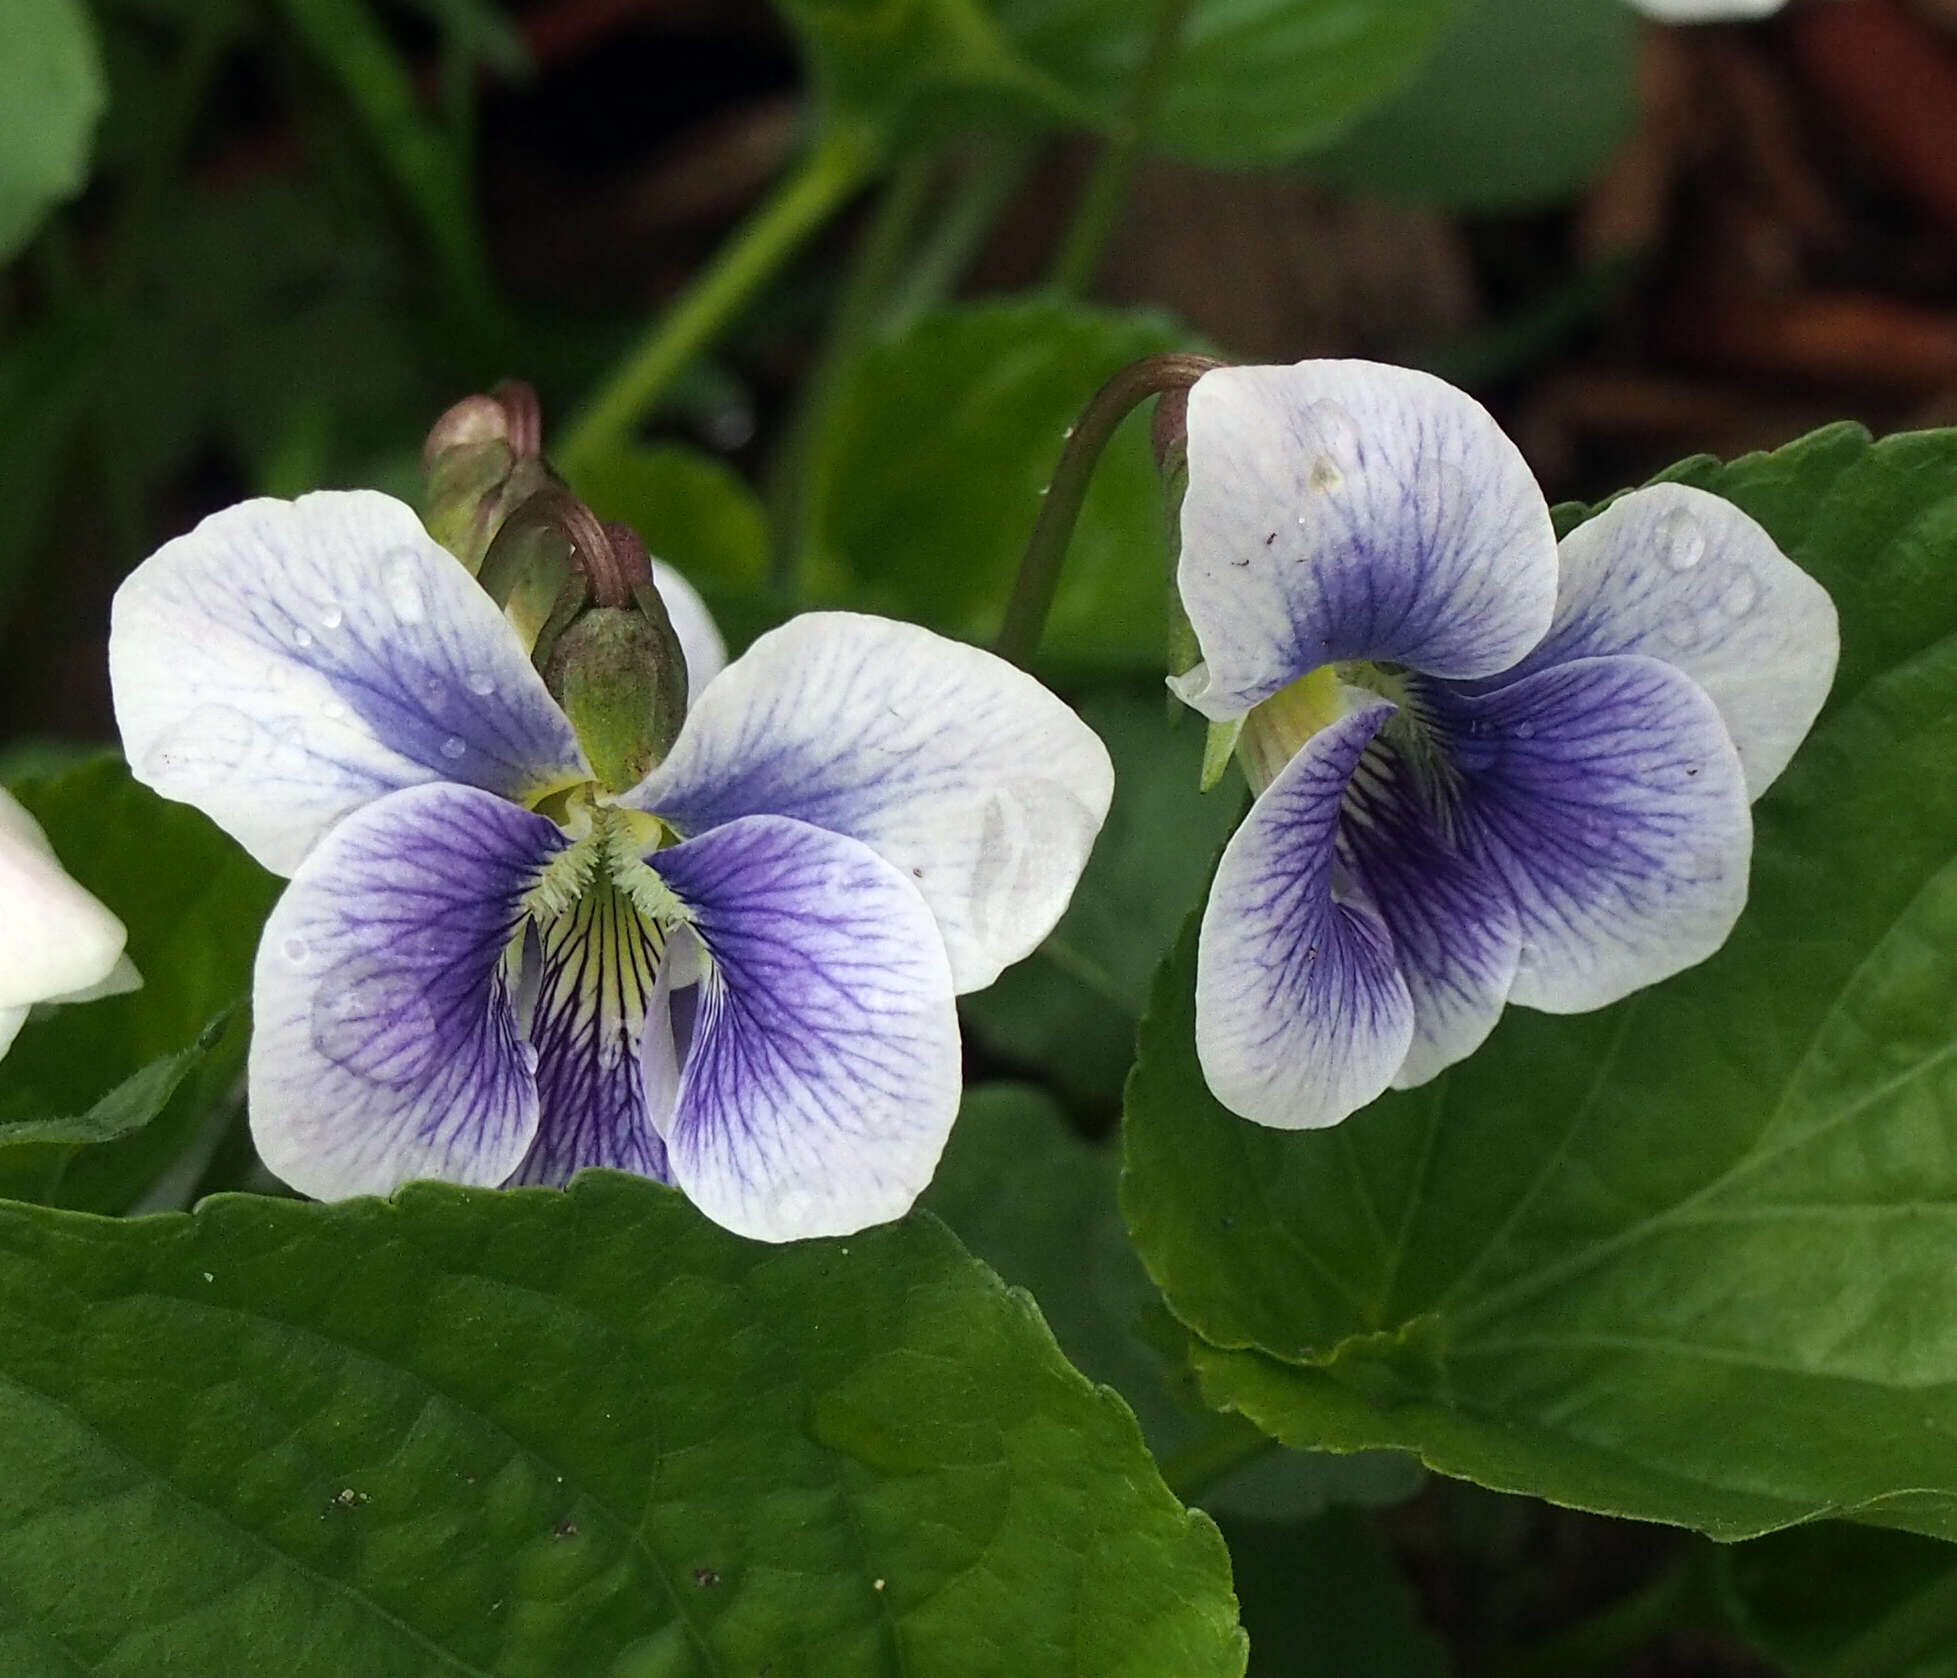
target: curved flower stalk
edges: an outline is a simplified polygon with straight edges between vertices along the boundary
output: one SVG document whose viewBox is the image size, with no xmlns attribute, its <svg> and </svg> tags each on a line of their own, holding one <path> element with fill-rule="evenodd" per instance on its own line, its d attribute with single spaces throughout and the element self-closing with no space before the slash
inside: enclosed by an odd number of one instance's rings
<svg viewBox="0 0 1957 1678">
<path fill-rule="evenodd" d="M 1101 743 L 1058 699 L 998 659 L 906 625 L 847 614 L 806 615 L 769 634 L 702 686 L 666 759 L 622 794 L 600 787 L 578 737 L 499 609 L 404 505 L 372 492 L 249 502 L 217 514 L 139 566 L 115 599 L 109 660 L 118 718 L 138 778 L 207 812 L 290 884 L 269 920 L 256 963 L 249 1079 L 253 1133 L 269 1167 L 318 1198 L 386 1191 L 415 1176 L 486 1185 L 561 1182 L 582 1166 L 611 1166 L 671 1181 L 723 1226 L 767 1240 L 847 1232 L 903 1213 L 930 1178 L 959 1101 L 960 1045 L 953 999 L 1030 952 L 1064 909 L 1108 805 L 1112 771 Z M 667 574 L 661 586 L 697 677 L 710 624 Z"/>
<path fill-rule="evenodd" d="M 64 871 L 40 825 L 12 796 L 0 788 L 0 1057 L 7 1052 L 34 1004 L 85 1001 L 137 988 L 142 981 L 124 951 L 126 932 L 120 920 Z"/>
<path fill-rule="evenodd" d="M 1204 660 L 1171 686 L 1212 721 L 1232 726 L 1257 799 L 1223 854 L 1201 926 L 1196 1047 L 1212 1090 L 1236 1113 L 1284 1129 L 1334 1124 L 1386 1089 L 1420 1084 L 1479 1046 L 1510 1001 L 1554 1013 L 1592 1010 L 1703 960 L 1724 942 L 1746 898 L 1753 800 L 1778 776 L 1816 716 L 1832 678 L 1839 644 L 1833 602 L 1737 507 L 1693 488 L 1664 484 L 1629 493 L 1557 545 L 1546 505 L 1519 453 L 1474 400 L 1425 374 L 1355 361 L 1214 370 L 1190 390 L 1178 586 Z"/>
</svg>

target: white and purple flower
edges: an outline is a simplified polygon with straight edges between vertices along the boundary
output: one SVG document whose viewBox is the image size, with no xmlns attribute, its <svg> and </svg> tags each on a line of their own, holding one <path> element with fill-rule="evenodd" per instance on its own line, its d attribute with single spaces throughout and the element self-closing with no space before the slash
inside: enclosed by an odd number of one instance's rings
<svg viewBox="0 0 1957 1678">
<path fill-rule="evenodd" d="M 1626 495 L 1557 545 L 1546 505 L 1519 453 L 1478 403 L 1429 375 L 1363 362 L 1212 370 L 1190 389 L 1178 585 L 1204 661 L 1172 686 L 1215 724 L 1241 728 L 1236 747 L 1258 796 L 1224 852 L 1200 929 L 1196 1045 L 1209 1086 L 1233 1112 L 1283 1129 L 1333 1125 L 1389 1087 L 1418 1085 L 1475 1050 L 1510 1001 L 1554 1013 L 1592 1010 L 1703 960 L 1724 942 L 1745 901 L 1751 845 L 1750 804 L 1785 767 L 1827 695 L 1839 647 L 1833 602 L 1738 508 L 1698 489 L 1660 484 Z"/>
<path fill-rule="evenodd" d="M 38 822 L 12 795 L 0 788 L 0 1057 L 6 1054 L 33 1007 L 49 1003 L 86 1001 L 135 989 L 142 982 L 124 949 L 126 934 L 122 921 L 66 873 Z"/>
<path fill-rule="evenodd" d="M 265 1163 L 296 1188 L 322 1198 L 386 1191 L 416 1176 L 483 1185 L 562 1182 L 582 1166 L 611 1166 L 674 1182 L 716 1222 L 764 1240 L 848 1232 L 903 1213 L 930 1179 L 958 1105 L 961 1067 L 955 999 L 1030 952 L 1064 910 L 1107 808 L 1113 779 L 1105 749 L 1061 701 L 999 659 L 908 625 L 841 613 L 793 619 L 706 682 L 701 666 L 719 655 L 703 610 L 669 572 L 658 578 L 693 668 L 695 700 L 671 753 L 638 785 L 614 799 L 598 787 L 577 736 L 496 606 L 404 505 L 372 492 L 248 502 L 216 515 L 139 566 L 115 599 L 110 656 L 117 715 L 135 774 L 161 793 L 201 807 L 290 884 L 268 922 L 256 964 L 249 1080 L 253 1131 Z"/>
</svg>

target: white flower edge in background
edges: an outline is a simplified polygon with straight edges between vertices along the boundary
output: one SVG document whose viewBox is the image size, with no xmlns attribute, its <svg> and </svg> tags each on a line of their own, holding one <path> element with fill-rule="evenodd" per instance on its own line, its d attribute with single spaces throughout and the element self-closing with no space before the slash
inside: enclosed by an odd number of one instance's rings
<svg viewBox="0 0 1957 1678">
<path fill-rule="evenodd" d="M 1596 1009 L 1705 959 L 1725 941 L 1745 901 L 1752 841 L 1749 805 L 1783 769 L 1825 700 L 1839 651 L 1834 604 L 1743 511 L 1695 488 L 1664 484 L 1629 493 L 1557 545 L 1546 505 L 1521 455 L 1477 402 L 1430 375 L 1359 361 L 1214 370 L 1191 388 L 1178 586 L 1204 660 L 1171 687 L 1214 722 L 1233 725 L 1257 798 L 1223 854 L 1201 924 L 1196 1001 L 1197 1052 L 1211 1090 L 1235 1113 L 1282 1129 L 1333 1125 L 1389 1087 L 1418 1085 L 1475 1050 L 1511 1001 L 1553 1013 Z"/>
<path fill-rule="evenodd" d="M 1665 23 L 1686 24 L 1760 19 L 1778 12 L 1787 0 L 1626 0 L 1627 4 L 1646 17 Z"/>
<path fill-rule="evenodd" d="M 762 1240 L 844 1233 L 903 1214 L 930 1179 L 960 1100 L 961 1053 L 954 999 L 1032 951 L 1064 910 L 1107 810 L 1113 771 L 1098 738 L 1038 682 L 995 657 L 909 625 L 838 612 L 794 618 L 702 683 L 669 756 L 639 785 L 614 798 L 600 791 L 573 729 L 493 602 L 401 503 L 372 492 L 329 492 L 227 508 L 146 560 L 117 592 L 109 653 L 117 717 L 135 775 L 164 795 L 198 806 L 290 884 L 267 924 L 256 963 L 249 1087 L 253 1133 L 266 1164 L 295 1188 L 320 1198 L 387 1192 L 414 1176 L 485 1185 L 560 1181 L 593 1164 L 672 1181 L 716 1222 Z M 666 596 L 683 636 L 687 610 Z"/>
<path fill-rule="evenodd" d="M 34 1005 L 85 1001 L 137 988 L 141 980 L 125 953 L 126 931 L 121 921 L 65 872 L 39 823 L 11 794 L 0 788 L 0 1057 L 5 1055 Z"/>
</svg>

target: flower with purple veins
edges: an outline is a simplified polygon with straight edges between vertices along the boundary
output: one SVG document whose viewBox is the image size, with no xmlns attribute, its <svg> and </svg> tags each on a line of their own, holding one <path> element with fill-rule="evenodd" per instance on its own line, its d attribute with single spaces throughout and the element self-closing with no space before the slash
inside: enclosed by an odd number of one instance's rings
<svg viewBox="0 0 1957 1678">
<path fill-rule="evenodd" d="M 1112 771 L 1101 743 L 1058 699 L 1003 661 L 905 624 L 841 613 L 795 618 L 702 684 L 701 663 L 719 656 L 703 608 L 668 572 L 657 578 L 694 674 L 695 700 L 666 759 L 622 793 L 600 787 L 574 729 L 496 605 L 400 502 L 366 491 L 248 502 L 215 515 L 144 562 L 117 593 L 109 654 L 117 717 L 138 779 L 207 813 L 290 884 L 269 919 L 256 961 L 249 1091 L 254 1138 L 268 1166 L 296 1188 L 323 1199 L 382 1191 L 419 1176 L 483 1185 L 562 1182 L 582 1166 L 610 1166 L 671 1181 L 720 1224 L 768 1240 L 847 1232 L 903 1213 L 930 1179 L 959 1102 L 960 1047 L 954 1000 L 1030 952 L 1064 910 L 1109 803 Z"/>
<path fill-rule="evenodd" d="M 1333 1125 L 1386 1089 L 1420 1084 L 1477 1048 L 1509 1002 L 1557 1013 L 1593 1010 L 1703 960 L 1724 942 L 1745 901 L 1752 835 L 1749 805 L 1785 767 L 1827 695 L 1839 646 L 1833 603 L 1744 512 L 1707 492 L 1665 483 L 1628 494 L 1557 544 L 1545 503 L 1519 453 L 1474 400 L 1426 374 L 1364 362 L 1212 370 L 1190 389 L 1178 585 L 1203 661 L 1171 686 L 1235 742 L 1256 800 L 1223 854 L 1201 925 L 1196 1000 L 1197 1051 L 1209 1086 L 1233 1112 L 1281 1129 Z"/>
</svg>

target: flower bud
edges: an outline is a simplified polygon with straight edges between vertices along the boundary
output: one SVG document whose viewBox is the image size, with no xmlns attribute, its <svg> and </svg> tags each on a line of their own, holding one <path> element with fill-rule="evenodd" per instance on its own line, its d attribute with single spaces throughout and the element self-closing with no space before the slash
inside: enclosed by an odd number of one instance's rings
<svg viewBox="0 0 1957 1678">
<path fill-rule="evenodd" d="M 669 751 L 685 715 L 686 672 L 678 644 L 654 589 L 645 585 L 653 610 L 636 601 L 630 607 L 591 606 L 556 637 L 544 666 L 545 682 L 572 722 L 600 784 L 609 792 L 622 793 L 638 783 Z"/>
<path fill-rule="evenodd" d="M 506 520 L 484 560 L 481 581 L 531 649 L 532 660 L 573 725 L 601 784 L 610 792 L 626 791 L 665 757 L 685 717 L 688 674 L 679 641 L 654 583 L 645 546 L 627 526 L 604 523 L 565 490 L 555 488 L 531 497 Z"/>
<path fill-rule="evenodd" d="M 557 481 L 541 457 L 541 417 L 534 392 L 525 384 L 504 380 L 490 394 L 469 396 L 452 406 L 432 427 L 423 451 L 428 483 L 425 523 L 431 534 L 473 573 L 479 572 L 487 551 L 508 514 L 528 498 Z"/>
</svg>

